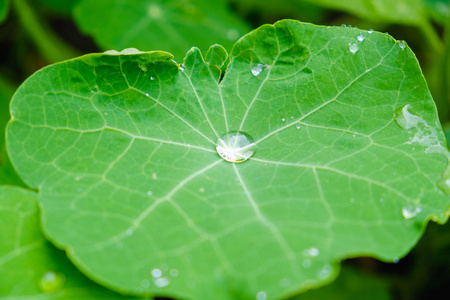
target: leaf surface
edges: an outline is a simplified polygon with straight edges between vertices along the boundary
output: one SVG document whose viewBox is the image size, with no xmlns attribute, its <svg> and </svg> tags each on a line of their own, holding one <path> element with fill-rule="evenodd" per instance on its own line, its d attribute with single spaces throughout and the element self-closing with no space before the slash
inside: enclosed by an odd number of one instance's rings
<svg viewBox="0 0 450 300">
<path fill-rule="evenodd" d="M 204 60 L 197 47 L 189 51 L 182 65 L 176 65 L 169 54 L 162 52 L 111 55 L 93 54 L 50 66 L 37 72 L 20 87 L 12 102 L 13 118 L 8 127 L 8 150 L 14 165 L 27 184 L 38 189 L 43 213 L 43 230 L 59 247 L 68 248 L 71 259 L 99 282 L 120 290 L 193 299 L 277 299 L 331 280 L 337 275 L 339 259 L 363 255 L 390 261 L 406 254 L 417 241 L 430 217 L 444 223 L 450 200 L 436 185 L 446 168 L 449 156 L 433 102 L 415 56 L 408 47 L 385 34 L 364 32 L 364 42 L 357 41 L 360 29 L 316 26 L 295 21 L 281 21 L 273 25 L 265 25 L 247 35 L 235 44 L 225 76 L 221 82 L 219 68 L 227 58 L 225 50 L 217 45 L 211 47 Z M 237 164 L 220 159 L 215 150 L 217 138 L 230 131 L 241 131 L 251 136 L 257 145 L 256 153 L 247 161 Z M 356 53 L 350 52 L 349 43 L 358 45 Z"/>
<path fill-rule="evenodd" d="M 331 0 L 301 0 L 332 9 L 335 9 L 351 13 L 365 19 L 368 19 L 375 22 L 383 22 L 410 25 L 421 25 L 426 17 L 426 15 L 424 0 L 379 0 L 381 1 L 363 0 L 335 1 Z"/>
<path fill-rule="evenodd" d="M 223 0 L 212 1 L 204 0 L 181 1 L 175 0 L 121 0 L 112 2 L 108 0 L 102 0 L 96 1 L 84 0 L 77 7 L 74 13 L 75 19 L 82 30 L 94 37 L 98 44 L 106 50 L 110 49 L 121 50 L 125 48 L 133 47 L 143 50 L 162 50 L 172 52 L 177 60 L 181 60 L 189 49 L 194 46 L 206 51 L 211 44 L 218 43 L 230 48 L 236 40 L 249 30 L 248 26 L 236 16 L 232 15 L 228 8 Z"/>
<path fill-rule="evenodd" d="M 8 186 L 0 186 L 0 299 L 38 299 L 42 300 L 57 299 L 65 300 L 70 299 L 131 299 L 112 292 L 101 287 L 84 277 L 68 260 L 64 254 L 44 239 L 39 229 L 39 220 L 37 204 L 37 193 L 20 188 Z M 55 273 L 61 281 L 51 290 L 39 289 L 50 285 L 44 285 L 43 278 L 47 272 Z"/>
<path fill-rule="evenodd" d="M 0 0 L 0 23 L 4 21 L 6 19 L 9 9 L 9 0 Z"/>
</svg>

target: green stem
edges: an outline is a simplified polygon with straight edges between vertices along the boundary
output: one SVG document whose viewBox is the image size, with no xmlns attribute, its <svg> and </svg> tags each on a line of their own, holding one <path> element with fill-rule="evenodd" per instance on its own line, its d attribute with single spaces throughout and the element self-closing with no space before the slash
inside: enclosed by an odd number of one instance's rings
<svg viewBox="0 0 450 300">
<path fill-rule="evenodd" d="M 12 0 L 15 10 L 24 28 L 28 33 L 36 45 L 43 56 L 48 62 L 53 63 L 75 57 L 79 55 L 76 51 L 69 46 L 58 37 L 53 32 L 43 21 L 39 19 L 34 10 L 29 5 L 26 0 Z"/>
<path fill-rule="evenodd" d="M 439 36 L 428 19 L 423 19 L 425 20 L 421 22 L 420 27 L 421 30 L 425 37 L 428 41 L 431 46 L 431 47 L 437 54 L 441 54 L 443 50 L 443 44 Z"/>
</svg>

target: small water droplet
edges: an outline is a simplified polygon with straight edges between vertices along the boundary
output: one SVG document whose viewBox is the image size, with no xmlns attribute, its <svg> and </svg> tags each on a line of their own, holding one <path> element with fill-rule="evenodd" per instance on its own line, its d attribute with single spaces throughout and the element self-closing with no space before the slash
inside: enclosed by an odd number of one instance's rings
<svg viewBox="0 0 450 300">
<path fill-rule="evenodd" d="M 347 27 L 347 25 L 345 24 L 341 24 L 341 27 Z"/>
<path fill-rule="evenodd" d="M 349 51 L 354 54 L 358 52 L 359 48 L 357 44 L 353 43 L 349 43 Z"/>
<path fill-rule="evenodd" d="M 132 235 L 133 231 L 134 230 L 128 229 L 126 232 L 127 235 Z"/>
<path fill-rule="evenodd" d="M 266 65 L 261 63 L 257 63 L 259 64 L 254 65 L 251 70 L 251 72 L 253 76 L 257 76 L 264 70 L 269 66 Z"/>
<path fill-rule="evenodd" d="M 306 256 L 311 256 L 315 257 L 319 255 L 320 252 L 319 249 L 315 248 L 311 248 L 304 250 L 303 254 Z"/>
<path fill-rule="evenodd" d="M 165 277 L 161 277 L 154 280 L 154 282 L 155 286 L 159 288 L 165 287 L 169 285 L 170 283 L 169 279 L 168 279 Z"/>
<path fill-rule="evenodd" d="M 226 34 L 227 38 L 230 40 L 234 41 L 239 38 L 239 31 L 236 29 L 229 29 Z"/>
<path fill-rule="evenodd" d="M 150 80 L 152 80 L 152 82 L 155 78 L 156 77 L 150 76 Z"/>
<path fill-rule="evenodd" d="M 393 263 L 397 264 L 399 262 L 399 258 L 397 257 L 396 256 L 393 260 Z"/>
<path fill-rule="evenodd" d="M 161 277 L 162 275 L 162 271 L 160 269 L 156 268 L 152 270 L 151 273 L 152 277 L 157 278 Z"/>
<path fill-rule="evenodd" d="M 148 70 L 146 66 L 140 66 L 140 68 L 143 72 L 147 72 L 147 70 Z"/>
<path fill-rule="evenodd" d="M 294 119 L 294 116 L 289 117 L 292 119 Z"/>
<path fill-rule="evenodd" d="M 320 278 L 324 278 L 328 277 L 332 270 L 332 266 L 328 264 L 326 265 L 320 270 L 318 275 L 319 275 Z"/>
<path fill-rule="evenodd" d="M 149 97 L 149 93 L 146 93 L 145 96 Z"/>
<path fill-rule="evenodd" d="M 123 246 L 122 243 L 118 242 L 116 245 L 117 250 L 118 249 L 122 249 Z"/>
<path fill-rule="evenodd" d="M 151 196 L 153 194 L 151 193 L 153 192 L 149 191 L 148 190 L 147 195 Z"/>
<path fill-rule="evenodd" d="M 371 30 L 368 30 L 368 34 L 373 34 L 374 30 L 373 29 L 369 29 Z"/>
<path fill-rule="evenodd" d="M 364 35 L 361 33 L 357 36 L 357 40 L 360 42 L 363 42 L 365 39 Z"/>
<path fill-rule="evenodd" d="M 384 199 L 382 198 L 378 201 L 383 202 L 384 202 Z"/>
<path fill-rule="evenodd" d="M 406 47 L 406 42 L 404 41 L 399 41 L 398 44 L 400 48 L 400 49 L 404 50 Z"/>
<path fill-rule="evenodd" d="M 297 129 L 300 129 L 301 128 L 301 124 L 299 123 L 297 123 L 296 126 Z"/>
<path fill-rule="evenodd" d="M 256 145 L 253 140 L 248 134 L 241 132 L 229 132 L 218 139 L 217 143 L 216 150 L 220 157 L 229 162 L 238 163 L 243 162 L 249 159 L 254 153 L 256 149 Z"/>
<path fill-rule="evenodd" d="M 168 271 L 169 268 L 167 264 L 162 264 L 161 267 L 161 269 L 163 272 Z"/>
<path fill-rule="evenodd" d="M 185 68 L 183 64 L 180 64 L 179 67 L 180 72 L 181 71 L 185 71 Z"/>
<path fill-rule="evenodd" d="M 158 174 L 154 173 L 152 175 L 153 180 L 157 180 L 157 175 Z"/>
<path fill-rule="evenodd" d="M 356 136 L 356 134 L 351 135 L 355 138 Z"/>
<path fill-rule="evenodd" d="M 407 206 L 402 208 L 402 214 L 405 219 L 411 219 L 413 218 L 422 211 L 421 207 L 419 206 L 407 205 Z"/>
<path fill-rule="evenodd" d="M 267 294 L 263 291 L 261 291 L 257 293 L 256 296 L 256 300 L 266 300 L 267 298 Z"/>
<path fill-rule="evenodd" d="M 75 177 L 76 182 L 77 181 L 79 181 L 83 178 L 80 176 L 79 176 Z"/>
<path fill-rule="evenodd" d="M 150 286 L 150 281 L 146 279 L 143 279 L 141 282 L 141 287 L 144 288 L 149 288 Z"/>
<path fill-rule="evenodd" d="M 284 278 L 282 279 L 281 279 L 279 284 L 281 287 L 285 287 L 289 286 L 290 283 L 289 280 L 290 279 Z"/>
<path fill-rule="evenodd" d="M 282 118 L 282 121 L 285 122 L 287 120 L 284 118 Z"/>
<path fill-rule="evenodd" d="M 309 268 L 311 265 L 311 261 L 308 259 L 307 259 L 303 261 L 303 265 L 305 268 Z"/>
<path fill-rule="evenodd" d="M 192 280 L 188 280 L 186 284 L 188 288 L 192 289 L 196 287 L 196 283 Z"/>
<path fill-rule="evenodd" d="M 200 188 L 199 191 L 200 192 L 202 193 L 206 190 L 204 188 Z"/>
<path fill-rule="evenodd" d="M 179 271 L 176 269 L 171 269 L 170 271 L 170 275 L 173 277 L 177 277 L 179 275 Z"/>
<path fill-rule="evenodd" d="M 65 276 L 64 274 L 53 271 L 48 271 L 44 273 L 44 274 L 41 278 L 38 285 L 39 285 L 40 290 L 44 293 L 54 293 L 62 289 L 65 283 Z"/>
</svg>

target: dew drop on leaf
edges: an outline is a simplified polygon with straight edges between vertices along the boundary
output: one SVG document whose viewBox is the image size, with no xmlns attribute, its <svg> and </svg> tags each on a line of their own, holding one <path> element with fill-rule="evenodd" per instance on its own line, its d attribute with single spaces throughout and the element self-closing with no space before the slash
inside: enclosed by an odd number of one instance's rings
<svg viewBox="0 0 450 300">
<path fill-rule="evenodd" d="M 267 298 L 267 294 L 265 292 L 261 291 L 259 292 L 258 292 L 256 296 L 256 300 L 266 300 Z"/>
<path fill-rule="evenodd" d="M 359 48 L 357 44 L 353 43 L 349 43 L 349 50 L 351 53 L 355 53 L 358 52 Z"/>
<path fill-rule="evenodd" d="M 241 132 L 228 132 L 217 140 L 216 150 L 220 157 L 229 162 L 238 163 L 243 162 L 249 159 L 254 153 L 256 149 L 256 145 L 253 140 L 248 134 Z"/>
<path fill-rule="evenodd" d="M 172 277 L 177 277 L 179 275 L 179 271 L 176 269 L 171 269 L 170 272 L 169 272 Z"/>
<path fill-rule="evenodd" d="M 408 205 L 402 208 L 402 214 L 405 219 L 410 219 L 414 218 L 417 214 L 421 212 L 422 208 L 419 206 Z"/>
<path fill-rule="evenodd" d="M 148 70 L 146 66 L 140 66 L 140 68 L 143 72 L 147 72 L 147 70 Z"/>
<path fill-rule="evenodd" d="M 303 265 L 305 268 L 309 268 L 311 265 L 311 261 L 308 259 L 307 259 L 303 261 Z"/>
<path fill-rule="evenodd" d="M 401 50 L 402 48 L 402 50 L 406 48 L 406 42 L 404 41 L 399 41 L 398 44 L 400 48 Z"/>
<path fill-rule="evenodd" d="M 314 257 L 318 256 L 320 252 L 319 249 L 315 248 L 309 248 L 304 251 L 304 255 L 308 256 L 312 256 Z"/>
<path fill-rule="evenodd" d="M 160 288 L 168 286 L 170 282 L 166 277 L 161 277 L 154 280 L 154 282 L 155 286 Z"/>
<path fill-rule="evenodd" d="M 318 275 L 319 275 L 320 278 L 324 278 L 328 277 L 332 270 L 332 266 L 328 264 L 326 265 L 320 270 Z"/>
<path fill-rule="evenodd" d="M 152 277 L 157 278 L 161 277 L 162 276 L 162 272 L 161 270 L 156 268 L 155 270 L 154 268 L 151 272 Z"/>
<path fill-rule="evenodd" d="M 371 30 L 368 30 L 368 34 L 373 34 L 374 30 L 373 29 L 369 29 Z"/>
<path fill-rule="evenodd" d="M 357 40 L 360 42 L 363 42 L 365 39 L 364 35 L 361 33 L 357 36 Z"/>
<path fill-rule="evenodd" d="M 259 63 L 257 64 L 256 65 L 252 67 L 251 72 L 253 76 L 258 76 L 262 71 L 268 67 L 268 66 L 264 64 Z"/>
<path fill-rule="evenodd" d="M 150 281 L 146 279 L 143 279 L 141 282 L 141 287 L 144 288 L 149 288 L 150 286 Z"/>
<path fill-rule="evenodd" d="M 65 276 L 64 274 L 52 271 L 47 271 L 42 277 L 39 282 L 39 286 L 40 290 L 44 293 L 54 293 L 60 290 L 61 290 L 65 283 Z"/>
<path fill-rule="evenodd" d="M 297 125 L 296 123 L 296 128 L 299 129 L 301 128 L 301 124 L 299 122 Z"/>
</svg>

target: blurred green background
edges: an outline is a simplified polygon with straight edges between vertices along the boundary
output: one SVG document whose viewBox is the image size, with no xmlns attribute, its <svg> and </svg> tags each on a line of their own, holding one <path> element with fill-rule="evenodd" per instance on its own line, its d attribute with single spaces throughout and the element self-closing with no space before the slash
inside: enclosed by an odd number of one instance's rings
<svg viewBox="0 0 450 300">
<path fill-rule="evenodd" d="M 4 147 L 4 127 L 9 118 L 9 102 L 16 88 L 35 71 L 49 64 L 84 54 L 114 49 L 120 51 L 124 48 L 135 47 L 142 51 L 163 50 L 173 53 L 177 61 L 182 62 L 184 53 L 193 46 L 197 46 L 204 52 L 210 44 L 218 43 L 223 45 L 230 51 L 235 41 L 249 31 L 261 25 L 288 18 L 321 25 L 338 26 L 349 26 L 385 32 L 400 40 L 405 40 L 417 56 L 436 104 L 441 121 L 448 140 L 450 136 L 450 0 L 340 0 L 171 0 L 0 0 L 0 128 L 0 184 L 24 186 L 9 162 Z M 349 259 L 343 263 L 341 276 L 331 285 L 296 296 L 297 300 L 308 299 L 427 299 L 445 295 L 450 281 L 450 225 L 440 225 L 430 223 L 424 236 L 411 253 L 397 263 L 387 264 L 368 258 Z"/>
</svg>

